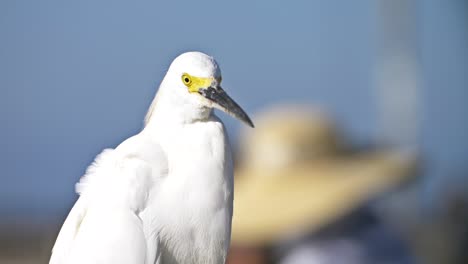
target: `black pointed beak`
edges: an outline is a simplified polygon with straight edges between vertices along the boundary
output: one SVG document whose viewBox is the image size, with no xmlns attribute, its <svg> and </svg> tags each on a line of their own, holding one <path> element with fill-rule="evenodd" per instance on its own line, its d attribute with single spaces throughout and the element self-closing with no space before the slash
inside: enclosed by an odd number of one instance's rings
<svg viewBox="0 0 468 264">
<path fill-rule="evenodd" d="M 198 92 L 204 97 L 213 102 L 215 107 L 227 113 L 235 118 L 240 120 L 248 125 L 253 128 L 254 126 L 250 118 L 240 106 L 231 98 L 227 94 L 220 86 L 211 86 L 207 88 L 201 88 Z"/>
</svg>

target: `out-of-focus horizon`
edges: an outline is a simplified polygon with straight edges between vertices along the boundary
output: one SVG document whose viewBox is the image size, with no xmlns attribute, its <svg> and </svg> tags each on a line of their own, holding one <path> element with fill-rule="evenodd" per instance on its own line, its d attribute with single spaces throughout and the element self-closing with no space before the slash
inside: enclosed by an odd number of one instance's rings
<svg viewBox="0 0 468 264">
<path fill-rule="evenodd" d="M 2 125 L 0 136 L 0 164 L 2 171 L 0 190 L 0 227 L 20 222 L 30 226 L 60 223 L 76 198 L 74 185 L 94 158 L 103 148 L 115 146 L 141 129 L 144 115 L 170 62 L 181 52 L 197 49 L 217 58 L 223 73 L 223 86 L 255 120 L 255 113 L 274 104 L 292 103 L 311 104 L 331 114 L 345 131 L 350 141 L 357 145 L 390 144 L 419 153 L 423 161 L 417 196 L 418 209 L 431 217 L 445 210 L 447 199 L 466 192 L 468 176 L 468 87 L 468 3 L 464 1 L 340 1 L 304 1 L 285 4 L 280 1 L 270 1 L 221 3 L 216 1 L 205 1 L 194 3 L 143 1 L 137 2 L 115 1 L 82 1 L 71 3 L 53 0 L 39 1 L 7 1 L 0 2 L 0 118 Z M 220 114 L 233 142 L 237 142 L 240 124 L 227 115 Z"/>
</svg>

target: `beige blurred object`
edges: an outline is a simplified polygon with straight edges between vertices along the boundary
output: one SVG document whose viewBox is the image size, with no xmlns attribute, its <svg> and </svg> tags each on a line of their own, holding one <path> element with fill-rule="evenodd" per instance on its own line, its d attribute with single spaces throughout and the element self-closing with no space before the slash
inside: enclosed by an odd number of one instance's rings
<svg viewBox="0 0 468 264">
<path fill-rule="evenodd" d="M 241 167 L 236 170 L 232 239 L 234 244 L 262 245 L 304 232 L 312 232 L 348 213 L 360 205 L 379 194 L 407 180 L 413 175 L 415 160 L 413 155 L 389 150 L 379 150 L 363 152 L 346 151 L 345 141 L 331 120 L 324 114 L 304 106 L 279 106 L 256 117 L 256 129 L 244 133 L 241 147 Z"/>
</svg>

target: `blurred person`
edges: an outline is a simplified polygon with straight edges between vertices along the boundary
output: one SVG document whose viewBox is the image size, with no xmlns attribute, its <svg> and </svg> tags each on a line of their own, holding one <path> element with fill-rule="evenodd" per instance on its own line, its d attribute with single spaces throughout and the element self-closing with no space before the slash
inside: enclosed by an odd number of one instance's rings
<svg viewBox="0 0 468 264">
<path fill-rule="evenodd" d="M 370 201 L 406 182 L 414 175 L 415 161 L 414 156 L 390 150 L 357 150 L 349 146 L 332 121 L 324 114 L 304 106 L 276 107 L 256 117 L 257 128 L 242 138 L 243 147 L 240 151 L 241 167 L 236 169 L 232 245 L 228 260 L 229 264 L 272 263 L 292 264 L 311 263 L 413 263 L 411 256 L 404 242 L 389 228 L 382 224 L 368 205 Z"/>
</svg>

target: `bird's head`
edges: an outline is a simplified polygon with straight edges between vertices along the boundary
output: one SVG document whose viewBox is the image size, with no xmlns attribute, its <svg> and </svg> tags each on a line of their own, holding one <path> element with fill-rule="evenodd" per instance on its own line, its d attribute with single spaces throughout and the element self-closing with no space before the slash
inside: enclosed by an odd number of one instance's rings
<svg viewBox="0 0 468 264">
<path fill-rule="evenodd" d="M 177 89 L 175 91 L 181 99 L 200 106 L 210 108 L 217 108 L 242 121 L 253 128 L 252 121 L 242 108 L 223 90 L 221 86 L 222 78 L 220 69 L 216 61 L 212 57 L 200 52 L 187 52 L 178 56 L 171 64 L 165 78 L 165 82 L 170 83 L 171 89 Z"/>
</svg>

